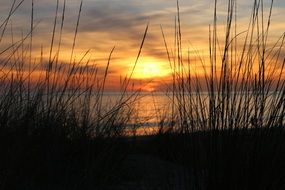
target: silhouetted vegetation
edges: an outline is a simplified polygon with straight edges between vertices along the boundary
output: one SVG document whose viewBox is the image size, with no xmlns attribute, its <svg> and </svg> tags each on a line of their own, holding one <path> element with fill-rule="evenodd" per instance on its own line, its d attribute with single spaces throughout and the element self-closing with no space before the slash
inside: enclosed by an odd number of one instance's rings
<svg viewBox="0 0 285 190">
<path fill-rule="evenodd" d="M 284 59 L 282 55 L 285 36 L 284 33 L 273 46 L 269 36 L 273 3 L 272 1 L 266 18 L 262 0 L 255 0 L 247 30 L 237 34 L 236 0 L 229 0 L 225 32 L 222 37 L 218 36 L 217 17 L 217 1 L 215 1 L 214 18 L 213 25 L 209 27 L 209 66 L 201 59 L 205 77 L 202 79 L 193 71 L 190 59 L 186 59 L 182 46 L 183 36 L 181 29 L 179 5 L 177 0 L 177 15 L 175 23 L 175 47 L 171 49 L 161 28 L 169 63 L 172 70 L 172 82 L 170 90 L 171 108 L 171 116 L 157 124 L 160 128 L 157 133 L 149 136 L 126 136 L 126 130 L 135 115 L 133 105 L 138 98 L 139 91 L 129 92 L 132 75 L 141 53 L 148 30 L 147 25 L 131 74 L 122 81 L 120 95 L 116 103 L 107 108 L 104 103 L 105 86 L 114 47 L 111 51 L 105 69 L 102 74 L 86 57 L 89 51 L 77 62 L 74 57 L 74 53 L 80 20 L 82 3 L 80 4 L 69 63 L 60 61 L 61 46 L 65 19 L 65 2 L 60 13 L 58 0 L 57 5 L 48 60 L 43 59 L 43 51 L 40 60 L 33 59 L 33 33 L 35 26 L 32 7 L 30 32 L 19 41 L 13 43 L 1 53 L 0 70 L 0 185 L 1 189 L 145 189 L 149 188 L 164 189 L 285 189 L 285 135 L 284 131 L 285 101 Z M 0 43 L 11 17 L 23 2 L 14 1 L 8 16 L 0 26 L 1 32 Z M 165 169 L 157 171 L 145 167 L 145 159 L 147 164 L 155 163 Z M 146 170 L 157 176 L 150 184 Z M 56 26 L 60 28 L 57 34 Z"/>
<path fill-rule="evenodd" d="M 173 112 L 171 121 L 176 121 L 172 128 L 165 127 L 164 133 L 158 135 L 159 154 L 172 161 L 187 167 L 192 180 L 188 180 L 190 189 L 283 189 L 285 184 L 284 144 L 284 91 L 284 59 L 281 55 L 284 50 L 284 34 L 275 42 L 270 41 L 269 33 L 270 29 L 273 1 L 266 12 L 262 0 L 253 1 L 254 3 L 247 30 L 241 33 L 237 33 L 237 23 L 236 0 L 229 1 L 224 34 L 219 36 L 217 16 L 217 1 L 215 1 L 214 18 L 213 25 L 209 27 L 209 65 L 201 59 L 201 64 L 204 69 L 204 79 L 199 78 L 193 69 L 188 52 L 188 59 L 185 59 L 182 47 L 183 40 L 180 24 L 179 5 L 177 5 L 177 16 L 175 32 L 175 46 L 170 52 L 166 38 L 162 30 L 170 66 L 173 70 L 173 85 L 171 89 L 172 108 Z"/>
<path fill-rule="evenodd" d="M 45 61 L 42 54 L 39 60 L 33 59 L 33 33 L 35 26 L 33 18 L 33 3 L 31 17 L 31 31 L 19 41 L 14 42 L 1 53 L 0 104 L 0 147 L 1 151 L 0 166 L 0 189 L 89 189 L 102 186 L 118 180 L 118 168 L 127 151 L 127 145 L 122 147 L 119 138 L 124 134 L 124 130 L 132 115 L 132 102 L 137 98 L 137 92 L 127 93 L 129 78 L 126 77 L 121 85 L 122 90 L 117 102 L 106 107 L 104 101 L 105 85 L 112 54 L 112 49 L 104 73 L 100 74 L 97 67 L 85 59 L 89 51 L 77 62 L 74 56 L 82 3 L 80 5 L 77 22 L 75 29 L 72 48 L 69 62 L 61 62 L 60 57 L 66 5 L 65 1 L 59 18 L 59 0 L 57 6 L 51 42 L 49 50 L 49 59 Z M 14 1 L 8 16 L 1 25 L 2 38 L 7 28 L 10 18 L 23 2 Z M 60 27 L 59 33 L 54 29 Z"/>
</svg>

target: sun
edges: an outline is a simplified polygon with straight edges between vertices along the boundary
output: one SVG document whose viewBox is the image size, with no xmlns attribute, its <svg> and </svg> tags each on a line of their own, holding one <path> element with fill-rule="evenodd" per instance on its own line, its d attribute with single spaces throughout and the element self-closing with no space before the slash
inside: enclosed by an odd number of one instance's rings
<svg viewBox="0 0 285 190">
<path fill-rule="evenodd" d="M 148 76 L 152 77 L 160 75 L 161 68 L 155 63 L 144 63 L 143 66 L 143 74 L 144 76 Z"/>
<path fill-rule="evenodd" d="M 150 79 L 155 78 L 168 76 L 170 72 L 168 67 L 167 67 L 165 63 L 158 61 L 154 59 L 153 60 L 149 59 L 145 59 L 138 63 L 135 69 L 134 73 L 133 78 L 140 79 Z"/>
</svg>

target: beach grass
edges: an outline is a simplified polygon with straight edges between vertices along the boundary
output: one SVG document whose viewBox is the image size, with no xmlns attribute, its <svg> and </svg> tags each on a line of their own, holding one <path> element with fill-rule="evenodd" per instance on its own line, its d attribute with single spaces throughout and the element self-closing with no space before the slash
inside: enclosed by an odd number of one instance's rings
<svg viewBox="0 0 285 190">
<path fill-rule="evenodd" d="M 82 1 L 79 7 L 77 19 L 75 27 L 69 62 L 60 60 L 64 24 L 65 19 L 66 0 L 62 6 L 62 10 L 59 10 L 59 0 L 57 3 L 53 26 L 53 31 L 48 52 L 48 61 L 42 55 L 47 53 L 42 51 L 39 59 L 34 59 L 33 46 L 34 31 L 37 25 L 34 21 L 34 2 L 32 2 L 30 31 L 18 41 L 14 41 L 1 53 L 0 104 L 0 142 L 1 146 L 0 171 L 0 189 L 7 189 L 89 189 L 109 184 L 118 180 L 118 168 L 128 149 L 126 144 L 122 147 L 118 139 L 124 135 L 126 126 L 132 116 L 132 103 L 136 99 L 138 92 L 128 92 L 130 77 L 126 77 L 121 85 L 121 90 L 118 100 L 113 104 L 107 107 L 104 103 L 105 86 L 109 72 L 109 66 L 112 58 L 113 48 L 107 61 L 103 74 L 99 73 L 97 66 L 88 59 L 89 49 L 79 60 L 75 58 L 75 50 L 82 7 Z M 7 30 L 8 24 L 13 15 L 24 1 L 18 2 L 14 0 L 9 14 L 1 25 L 2 38 Z"/>
<path fill-rule="evenodd" d="M 263 0 L 254 0 L 247 30 L 237 33 L 237 0 L 229 0 L 227 6 L 226 26 L 223 34 L 219 36 L 216 1 L 213 15 L 213 24 L 209 26 L 209 35 L 204 37 L 209 39 L 209 66 L 197 55 L 201 63 L 205 75 L 201 78 L 193 71 L 189 51 L 186 59 L 183 47 L 183 33 L 181 26 L 179 2 L 177 0 L 177 14 L 175 24 L 175 47 L 170 47 L 161 26 L 162 35 L 172 74 L 172 82 L 169 86 L 168 94 L 171 101 L 171 114 L 167 117 L 161 116 L 158 124 L 160 128 L 156 134 L 141 136 L 126 134 L 127 128 L 136 115 L 134 107 L 139 95 L 139 90 L 130 92 L 131 80 L 148 34 L 148 24 L 143 34 L 137 57 L 130 75 L 122 80 L 120 96 L 115 104 L 109 107 L 104 106 L 104 99 L 109 69 L 115 47 L 111 49 L 103 74 L 88 59 L 89 49 L 80 60 L 75 60 L 75 52 L 82 8 L 82 1 L 79 7 L 69 61 L 60 61 L 66 2 L 59 11 L 59 0 L 57 4 L 47 61 L 43 57 L 43 52 L 38 60 L 33 59 L 33 46 L 34 30 L 38 24 L 34 22 L 34 7 L 32 3 L 30 31 L 19 41 L 12 41 L 11 45 L 0 52 L 0 95 L 0 189 L 98 189 L 128 189 L 131 183 L 138 189 L 147 189 L 151 183 L 147 182 L 142 183 L 139 178 L 143 178 L 141 173 L 134 174 L 126 161 L 131 158 L 140 164 L 146 159 L 160 164 L 164 167 L 183 172 L 167 178 L 165 174 L 155 179 L 163 178 L 163 185 L 158 183 L 161 189 L 211 189 L 285 189 L 285 136 L 284 131 L 285 101 L 284 58 L 282 54 L 285 36 L 283 33 L 275 43 L 270 41 L 270 28 L 273 5 L 273 0 L 268 10 L 264 11 Z M 21 5 L 23 1 L 18 2 L 14 0 L 8 16 L 0 26 L 1 35 L 0 42 L 8 28 L 9 20 Z M 172 182 L 172 178 L 183 179 L 178 186 Z M 143 173 L 143 167 L 136 170 Z M 162 174 L 151 170 L 156 175 Z"/>
<path fill-rule="evenodd" d="M 284 50 L 284 33 L 274 42 L 270 41 L 270 31 L 273 3 L 265 10 L 262 0 L 254 1 L 247 29 L 243 32 L 237 33 L 238 22 L 237 17 L 237 1 L 229 0 L 227 6 L 227 15 L 225 19 L 225 31 L 218 30 L 217 7 L 216 0 L 213 15 L 213 24 L 209 26 L 209 65 L 197 53 L 197 57 L 204 70 L 204 78 L 199 77 L 193 68 L 191 60 L 183 49 L 183 33 L 180 20 L 179 5 L 177 0 L 177 13 L 175 27 L 175 46 L 171 48 L 167 43 L 167 38 L 164 34 L 162 26 L 162 33 L 169 62 L 172 72 L 173 83 L 169 88 L 169 97 L 172 101 L 172 117 L 168 121 L 175 121 L 172 128 L 166 127 L 165 133 L 157 135 L 161 152 L 167 158 L 188 168 L 190 174 L 195 178 L 190 183 L 192 189 L 284 189 L 284 173 L 281 168 L 285 166 L 282 160 L 284 156 L 284 73 L 284 59 L 281 55 Z"/>
</svg>

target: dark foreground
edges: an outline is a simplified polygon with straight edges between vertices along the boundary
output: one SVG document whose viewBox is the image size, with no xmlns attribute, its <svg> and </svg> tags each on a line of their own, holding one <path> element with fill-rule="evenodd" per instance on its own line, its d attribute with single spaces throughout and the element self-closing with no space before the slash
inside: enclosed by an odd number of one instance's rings
<svg viewBox="0 0 285 190">
<path fill-rule="evenodd" d="M 9 130 L 1 133 L 0 182 L 0 189 L 53 189 L 172 189 L 276 189 L 285 189 L 285 134 L 283 129 L 277 129 L 232 130 L 191 133 L 187 135 L 169 134 L 161 134 L 145 137 L 127 137 L 97 138 L 93 139 L 81 137 L 71 140 L 66 136 L 55 135 L 48 132 L 28 135 L 23 135 L 18 131 Z"/>
</svg>

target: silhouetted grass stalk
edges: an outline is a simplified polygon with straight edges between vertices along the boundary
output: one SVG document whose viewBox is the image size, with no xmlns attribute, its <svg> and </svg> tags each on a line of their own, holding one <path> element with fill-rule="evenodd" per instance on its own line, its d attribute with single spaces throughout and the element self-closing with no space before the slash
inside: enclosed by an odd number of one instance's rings
<svg viewBox="0 0 285 190">
<path fill-rule="evenodd" d="M 128 91 L 132 75 L 124 78 L 125 82 L 121 84 L 122 94 L 113 105 L 108 105 L 104 101 L 104 93 L 114 48 L 112 48 L 103 76 L 96 66 L 88 58 L 90 50 L 86 51 L 79 61 L 75 60 L 75 52 L 82 8 L 82 0 L 80 4 L 71 50 L 69 62 L 61 61 L 60 56 L 65 19 L 66 1 L 64 1 L 60 14 L 60 1 L 57 0 L 52 33 L 51 42 L 48 52 L 48 59 L 44 60 L 44 51 L 42 46 L 39 60 L 33 59 L 33 39 L 35 35 L 34 31 L 38 24 L 34 20 L 34 1 L 32 1 L 30 30 L 27 34 L 23 34 L 19 41 L 15 41 L 13 37 L 13 30 L 11 26 L 12 43 L 0 53 L 1 58 L 0 79 L 0 145 L 4 155 L 0 160 L 0 188 L 21 187 L 30 189 L 37 188 L 49 188 L 48 186 L 68 188 L 75 185 L 82 186 L 86 188 L 99 186 L 101 184 L 107 184 L 116 174 L 119 165 L 127 150 L 127 145 L 120 151 L 120 138 L 125 134 L 125 130 L 134 113 L 132 107 L 138 95 L 138 91 L 132 93 Z M 13 1 L 8 16 L 0 26 L 1 32 L 0 43 L 6 31 L 10 19 L 23 2 Z M 147 27 L 141 44 L 135 65 L 139 58 L 147 32 Z M 59 186 L 55 186 L 57 178 L 61 178 Z M 43 170 L 43 175 L 39 174 L 39 170 Z M 59 165 L 53 164 L 58 161 Z M 60 27 L 59 32 L 56 27 Z M 52 180 L 50 185 L 48 180 Z"/>
<path fill-rule="evenodd" d="M 177 17 L 175 23 L 175 40 L 174 53 L 171 54 L 162 29 L 162 34 L 173 78 L 171 91 L 173 95 L 171 99 L 174 106 L 171 120 L 175 119 L 174 129 L 166 134 L 163 146 L 172 147 L 166 150 L 166 155 L 188 167 L 190 172 L 194 179 L 191 183 L 193 189 L 213 189 L 225 187 L 232 189 L 281 189 L 284 185 L 285 174 L 279 170 L 285 165 L 281 161 L 284 154 L 284 119 L 285 113 L 284 90 L 284 58 L 281 54 L 284 50 L 284 32 L 274 44 L 269 36 L 272 15 L 273 1 L 270 1 L 267 19 L 265 15 L 265 8 L 262 0 L 255 0 L 247 30 L 237 33 L 237 0 L 228 0 L 225 27 L 225 32 L 219 36 L 217 0 L 214 0 L 213 26 L 209 26 L 209 63 L 205 62 L 199 55 L 189 55 L 189 49 L 187 53 L 188 58 L 184 60 L 185 54 L 182 45 L 182 36 L 179 5 L 177 0 Z M 192 69 L 193 64 L 189 56 L 197 56 L 204 71 L 204 76 L 199 76 Z M 168 152 L 176 151 L 173 156 Z"/>
</svg>

